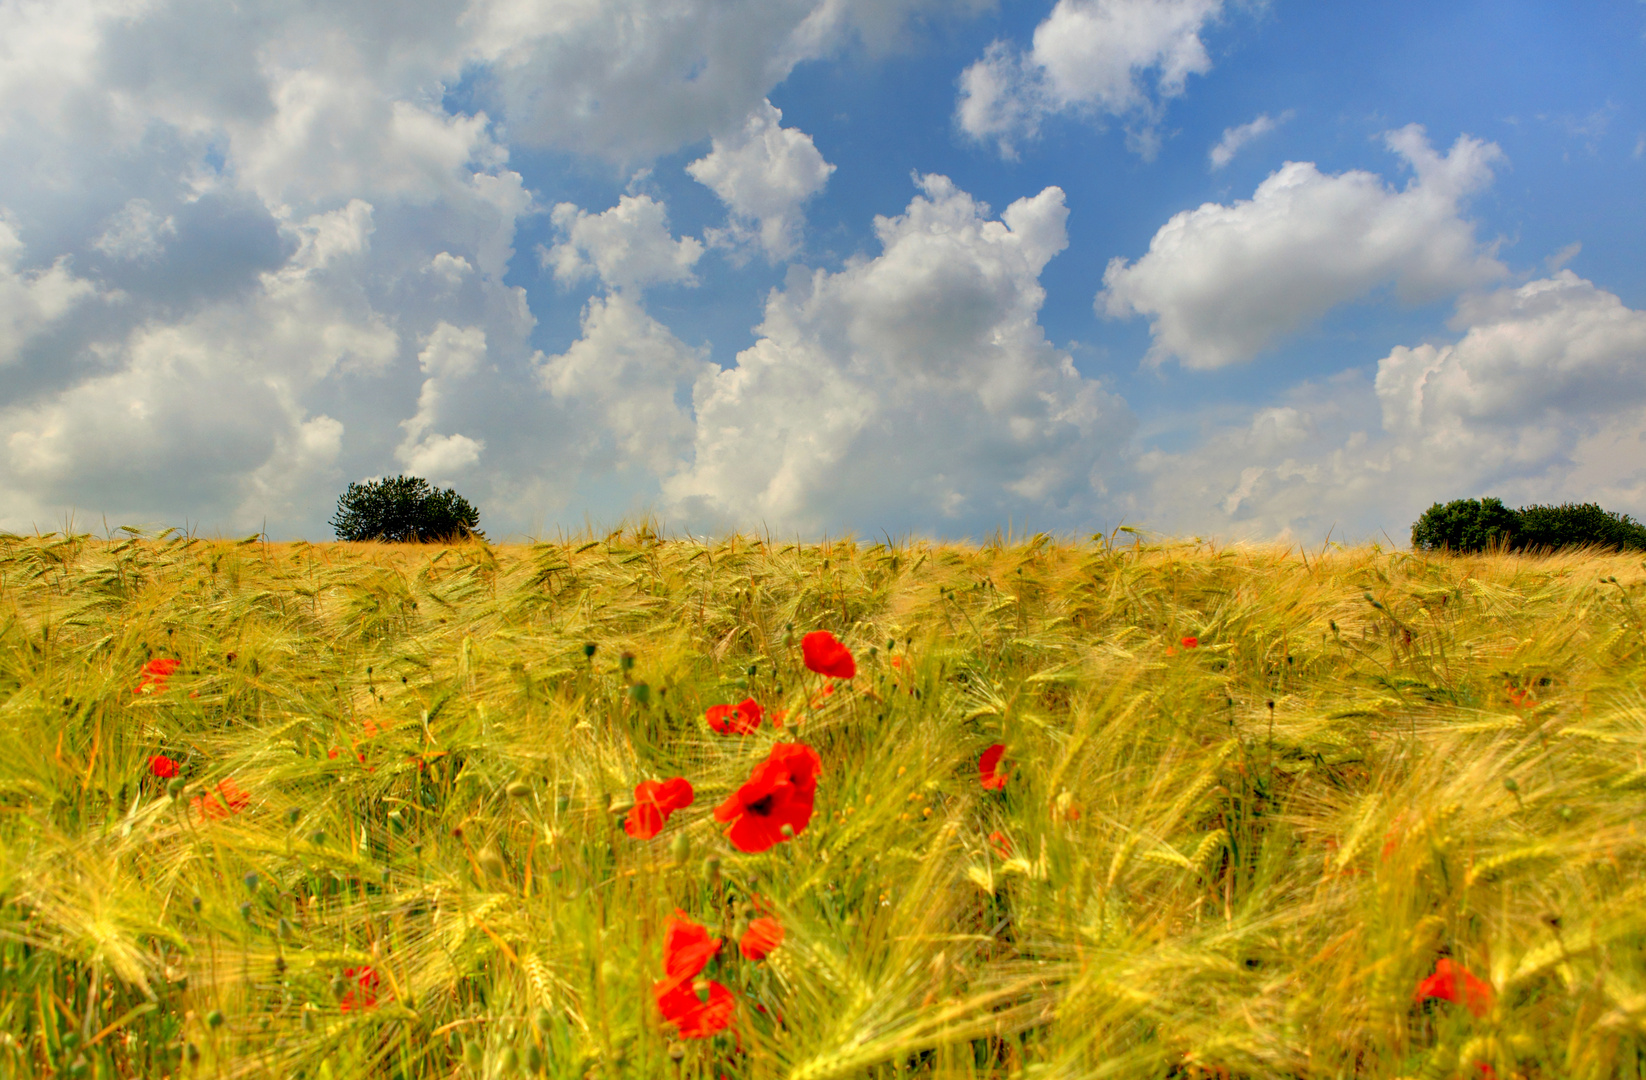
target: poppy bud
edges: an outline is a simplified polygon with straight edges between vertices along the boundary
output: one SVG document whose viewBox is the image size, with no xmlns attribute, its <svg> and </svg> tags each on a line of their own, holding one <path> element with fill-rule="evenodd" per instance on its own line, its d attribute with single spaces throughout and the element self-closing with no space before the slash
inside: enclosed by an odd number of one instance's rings
<svg viewBox="0 0 1646 1080">
<path fill-rule="evenodd" d="M 213 1009 L 206 1015 L 206 1022 L 209 1028 L 214 1029 L 221 1027 L 225 1019 L 224 1014 L 219 1009 Z"/>
<path fill-rule="evenodd" d="M 516 1050 L 512 1047 L 505 1047 L 499 1057 L 498 1073 L 503 1076 L 517 1070 L 519 1066 L 519 1056 Z"/>
<path fill-rule="evenodd" d="M 1512 793 L 1517 792 L 1519 786 L 1517 781 L 1512 777 L 1506 777 L 1503 782 L 1505 789 Z"/>
<path fill-rule="evenodd" d="M 186 1042 L 184 1049 L 184 1055 L 188 1062 L 193 1063 L 198 1062 L 200 1055 L 198 1048 L 193 1042 Z"/>
<path fill-rule="evenodd" d="M 550 1029 L 554 1015 L 548 1007 L 539 1005 L 534 1012 L 532 1023 L 540 1033 L 547 1033 Z"/>
<path fill-rule="evenodd" d="M 583 653 L 586 659 L 592 659 L 597 650 L 597 644 L 590 642 L 583 645 Z"/>
<path fill-rule="evenodd" d="M 633 669 L 635 662 L 634 653 L 625 651 L 621 654 L 619 663 L 620 669 L 624 672 L 628 672 Z"/>
<path fill-rule="evenodd" d="M 645 706 L 649 704 L 650 694 L 650 688 L 648 684 L 642 682 L 632 685 L 629 689 L 629 695 L 638 705 Z"/>
<path fill-rule="evenodd" d="M 316 846 L 320 846 L 324 844 L 326 839 L 326 833 L 322 830 L 315 830 L 310 834 L 309 839 L 312 844 Z"/>
<path fill-rule="evenodd" d="M 512 798 L 521 799 L 529 797 L 531 793 L 531 786 L 523 780 L 516 780 L 507 785 L 505 790 L 507 795 Z"/>
<path fill-rule="evenodd" d="M 277 933 L 280 938 L 289 940 L 293 935 L 293 928 L 289 920 L 282 916 L 279 919 L 277 925 Z"/>
<path fill-rule="evenodd" d="M 252 921 L 253 917 L 253 904 L 249 901 L 242 901 L 239 906 L 240 913 L 243 919 L 248 923 Z"/>
<path fill-rule="evenodd" d="M 524 1067 L 526 1072 L 530 1074 L 537 1074 L 543 1069 L 543 1055 L 537 1046 L 533 1043 L 528 1043 L 524 1057 Z"/>
<path fill-rule="evenodd" d="M 464 1062 L 470 1069 L 478 1071 L 484 1063 L 484 1051 L 478 1042 L 470 1040 L 465 1042 L 462 1054 Z"/>
<path fill-rule="evenodd" d="M 487 843 L 478 854 L 477 860 L 482 870 L 490 876 L 500 877 L 506 872 L 506 865 L 500 852 L 494 845 Z"/>
<path fill-rule="evenodd" d="M 202 899 L 197 895 L 191 898 L 191 906 L 196 913 L 200 912 L 202 908 Z"/>
<path fill-rule="evenodd" d="M 314 1010 L 309 1006 L 305 1006 L 301 1018 L 301 1025 L 303 1030 L 307 1033 L 314 1033 L 316 1026 L 316 1022 Z"/>
<path fill-rule="evenodd" d="M 388 822 L 391 829 L 396 834 L 403 833 L 405 829 L 405 821 L 402 813 L 398 810 L 389 811 L 388 818 Z"/>
<path fill-rule="evenodd" d="M 243 883 L 247 891 L 251 893 L 256 893 L 260 885 L 259 875 L 255 872 L 247 872 L 243 878 Z"/>
<path fill-rule="evenodd" d="M 334 997 L 341 998 L 347 989 L 347 983 L 341 975 L 335 975 L 330 982 L 330 988 Z"/>
<path fill-rule="evenodd" d="M 793 827 L 789 823 L 784 823 L 779 830 L 782 837 L 786 840 L 791 840 L 795 834 Z"/>
<path fill-rule="evenodd" d="M 704 862 L 704 873 L 707 883 L 711 888 L 719 885 L 721 874 L 721 859 L 716 855 L 709 855 Z"/>
<path fill-rule="evenodd" d="M 1558 808 L 1558 812 L 1563 822 L 1570 822 L 1573 816 L 1573 811 L 1571 807 L 1567 805 L 1563 805 Z"/>
<path fill-rule="evenodd" d="M 186 784 L 181 777 L 174 777 L 167 782 L 166 789 L 168 795 L 174 799 L 178 798 L 181 794 Z"/>
<path fill-rule="evenodd" d="M 684 1044 L 678 1041 L 670 1044 L 667 1051 L 670 1061 L 677 1066 L 682 1063 L 686 1055 L 686 1048 Z"/>
<path fill-rule="evenodd" d="M 290 826 L 295 827 L 300 821 L 302 814 L 301 808 L 294 806 L 287 811 L 286 818 Z"/>
<path fill-rule="evenodd" d="M 670 843 L 670 854 L 675 863 L 683 864 L 690 855 L 691 843 L 689 838 L 685 832 L 681 831 L 676 833 Z"/>
<path fill-rule="evenodd" d="M 692 984 L 692 988 L 693 992 L 700 1002 L 707 1002 L 709 998 L 711 990 L 711 984 L 709 980 L 703 979 L 696 979 Z"/>
</svg>

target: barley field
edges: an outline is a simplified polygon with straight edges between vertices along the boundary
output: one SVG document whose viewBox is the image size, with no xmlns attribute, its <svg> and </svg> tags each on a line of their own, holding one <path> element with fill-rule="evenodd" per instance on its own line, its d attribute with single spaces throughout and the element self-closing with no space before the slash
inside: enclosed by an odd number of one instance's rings
<svg viewBox="0 0 1646 1080">
<path fill-rule="evenodd" d="M 0 539 L 0 1075 L 76 1077 L 715 1078 L 1607 1078 L 1646 1073 L 1646 859 L 1639 825 L 1646 802 L 1646 573 L 1637 555 L 1435 557 L 1381 549 L 1226 547 L 1137 537 L 1000 539 L 983 545 L 668 539 L 645 524 L 550 544 L 421 547 L 62 535 Z"/>
</svg>

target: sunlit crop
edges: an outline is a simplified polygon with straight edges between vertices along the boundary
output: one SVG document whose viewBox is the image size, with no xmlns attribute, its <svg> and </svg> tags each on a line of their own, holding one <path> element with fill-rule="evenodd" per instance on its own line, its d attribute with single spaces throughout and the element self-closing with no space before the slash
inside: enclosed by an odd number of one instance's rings
<svg viewBox="0 0 1646 1080">
<path fill-rule="evenodd" d="M 1646 1069 L 1646 641 L 1640 556 L 1448 557 L 1381 551 L 1033 539 L 976 544 L 663 540 L 644 525 L 604 536 L 518 546 L 321 545 L 53 535 L 0 541 L 0 1074 L 86 1076 L 761 1078 L 896 1077 L 1637 1077 Z"/>
</svg>

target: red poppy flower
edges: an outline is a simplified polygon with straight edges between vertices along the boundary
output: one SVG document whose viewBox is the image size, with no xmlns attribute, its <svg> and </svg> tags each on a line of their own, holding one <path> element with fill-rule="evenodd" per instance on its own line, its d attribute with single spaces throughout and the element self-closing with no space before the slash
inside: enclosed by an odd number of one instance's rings
<svg viewBox="0 0 1646 1080">
<path fill-rule="evenodd" d="M 1419 982 L 1413 998 L 1419 1003 L 1429 998 L 1436 998 L 1465 1005 L 1474 1016 L 1480 1017 L 1490 1010 L 1493 994 L 1491 985 L 1450 959 L 1443 957 L 1437 961 L 1433 974 Z"/>
<path fill-rule="evenodd" d="M 802 649 L 805 666 L 812 671 L 832 678 L 851 679 L 856 675 L 856 665 L 850 651 L 829 632 L 820 630 L 806 634 L 802 640 Z"/>
<path fill-rule="evenodd" d="M 1186 636 L 1181 639 L 1181 645 L 1186 649 L 1193 649 L 1198 647 L 1199 642 L 1197 637 L 1193 636 Z"/>
<path fill-rule="evenodd" d="M 378 1001 L 377 990 L 380 983 L 380 977 L 371 967 L 363 966 L 358 968 L 349 968 L 344 970 L 344 978 L 353 984 L 341 998 L 339 1004 L 341 1011 L 351 1011 L 376 1007 Z"/>
<path fill-rule="evenodd" d="M 750 734 L 757 730 L 763 717 L 764 709 L 751 697 L 734 706 L 724 704 L 712 706 L 707 710 L 706 719 L 712 729 L 721 734 Z"/>
<path fill-rule="evenodd" d="M 979 760 L 980 783 L 987 790 L 1003 790 L 1008 778 L 1008 770 L 1000 767 L 1000 762 L 1005 750 L 1004 745 L 996 743 L 990 746 L 984 751 Z"/>
<path fill-rule="evenodd" d="M 747 853 L 763 852 L 784 839 L 783 830 L 787 825 L 791 837 L 805 830 L 813 812 L 817 775 L 821 768 L 821 760 L 811 747 L 796 743 L 775 744 L 767 759 L 755 767 L 748 780 L 715 809 L 715 820 L 732 823 L 726 834 L 734 846 Z"/>
<path fill-rule="evenodd" d="M 203 795 L 195 796 L 190 803 L 197 814 L 212 819 L 221 819 L 239 812 L 250 803 L 250 795 L 238 786 L 231 776 L 220 782 L 214 790 Z"/>
<path fill-rule="evenodd" d="M 759 962 L 784 942 L 785 930 L 777 920 L 768 916 L 751 920 L 749 927 L 740 940 L 740 951 L 746 959 Z"/>
<path fill-rule="evenodd" d="M 706 1039 L 730 1026 L 736 1007 L 736 1000 L 729 988 L 717 981 L 706 981 L 707 997 L 701 999 L 690 978 L 682 980 L 666 978 L 654 984 L 654 994 L 665 1022 L 675 1025 L 683 1039 Z"/>
<path fill-rule="evenodd" d="M 170 779 L 179 775 L 179 764 L 165 755 L 155 755 L 148 758 L 148 768 L 153 776 L 163 779 Z"/>
<path fill-rule="evenodd" d="M 721 940 L 710 936 L 706 928 L 692 921 L 684 911 L 677 908 L 666 927 L 664 945 L 664 973 L 671 978 L 690 980 L 700 973 L 721 947 Z"/>
<path fill-rule="evenodd" d="M 179 660 L 171 658 L 157 658 L 146 662 L 140 670 L 140 679 L 133 693 L 142 693 L 152 687 L 153 692 L 162 692 L 166 687 L 167 678 L 182 664 Z"/>
<path fill-rule="evenodd" d="M 624 829 L 632 837 L 639 839 L 651 839 L 661 831 L 665 822 L 674 811 L 691 805 L 695 797 L 692 786 L 683 778 L 677 777 L 664 781 L 646 780 L 635 787 L 635 804 L 624 823 Z"/>
</svg>

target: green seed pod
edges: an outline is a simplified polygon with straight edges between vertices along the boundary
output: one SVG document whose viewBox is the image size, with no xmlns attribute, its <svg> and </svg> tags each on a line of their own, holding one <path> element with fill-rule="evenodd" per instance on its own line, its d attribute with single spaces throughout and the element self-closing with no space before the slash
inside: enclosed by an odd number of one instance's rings
<svg viewBox="0 0 1646 1080">
<path fill-rule="evenodd" d="M 633 653 L 625 651 L 620 657 L 620 667 L 623 672 L 628 672 L 632 670 L 635 664 L 635 657 Z"/>
<path fill-rule="evenodd" d="M 347 991 L 348 985 L 345 979 L 340 975 L 334 975 L 330 982 L 330 988 L 334 997 L 341 999 Z"/>
<path fill-rule="evenodd" d="M 180 797 L 185 787 L 185 781 L 180 777 L 174 777 L 167 782 L 166 789 L 169 796 L 175 799 Z"/>
<path fill-rule="evenodd" d="M 683 864 L 690 857 L 691 843 L 689 836 L 683 831 L 678 831 L 670 841 L 670 854 L 676 864 Z"/>
<path fill-rule="evenodd" d="M 313 845 L 318 846 L 324 845 L 326 838 L 326 834 L 324 830 L 314 830 L 309 836 L 309 840 Z"/>
<path fill-rule="evenodd" d="M 1512 777 L 1506 777 L 1503 782 L 1505 789 L 1512 793 L 1517 792 L 1519 787 L 1518 782 Z"/>
<path fill-rule="evenodd" d="M 300 807 L 293 806 L 287 810 L 286 816 L 289 826 L 295 827 L 301 819 L 303 813 Z"/>
<path fill-rule="evenodd" d="M 670 1044 L 667 1051 L 670 1061 L 677 1066 L 683 1062 L 687 1052 L 684 1043 L 676 1041 Z"/>
<path fill-rule="evenodd" d="M 518 799 L 528 798 L 532 793 L 531 785 L 523 780 L 516 780 L 507 785 L 505 791 L 508 797 Z"/>
<path fill-rule="evenodd" d="M 505 1075 L 517 1071 L 519 1067 L 519 1055 L 513 1046 L 504 1048 L 500 1055 L 498 1073 Z"/>
<path fill-rule="evenodd" d="M 538 1032 L 546 1034 L 551 1028 L 553 1017 L 551 1010 L 545 1006 L 538 1006 L 533 1013 L 532 1023 Z"/>
<path fill-rule="evenodd" d="M 209 1028 L 214 1029 L 221 1027 L 225 1020 L 224 1015 L 221 1010 L 213 1009 L 206 1015 L 206 1022 Z"/>
<path fill-rule="evenodd" d="M 785 822 L 780 828 L 780 833 L 785 840 L 792 840 L 795 835 L 793 827 Z"/>
<path fill-rule="evenodd" d="M 529 1075 L 538 1073 L 543 1069 L 544 1056 L 535 1043 L 528 1043 L 524 1056 L 524 1069 Z"/>
<path fill-rule="evenodd" d="M 708 885 L 712 888 L 719 885 L 721 877 L 721 861 L 718 855 L 710 855 L 704 861 L 703 868 L 704 876 Z"/>
<path fill-rule="evenodd" d="M 597 644 L 590 642 L 583 645 L 583 653 L 586 659 L 592 659 L 597 650 Z"/>
<path fill-rule="evenodd" d="M 477 1041 L 470 1040 L 465 1042 L 462 1054 L 464 1063 L 472 1070 L 479 1071 L 484 1064 L 484 1050 Z"/>
<path fill-rule="evenodd" d="M 258 890 L 260 886 L 260 880 L 259 875 L 255 872 L 247 872 L 243 878 L 243 883 L 247 891 L 255 894 Z"/>
<path fill-rule="evenodd" d="M 629 688 L 629 695 L 639 706 L 649 706 L 650 698 L 650 688 L 648 684 L 641 682 L 635 684 Z"/>
<path fill-rule="evenodd" d="M 314 1010 L 310 1006 L 305 1006 L 301 1016 L 301 1024 L 302 1028 L 305 1033 L 313 1033 L 316 1028 L 316 1019 Z"/>
<path fill-rule="evenodd" d="M 506 864 L 499 850 L 492 844 L 488 842 L 477 855 L 477 862 L 482 870 L 490 877 L 502 877 L 506 871 Z"/>
</svg>

